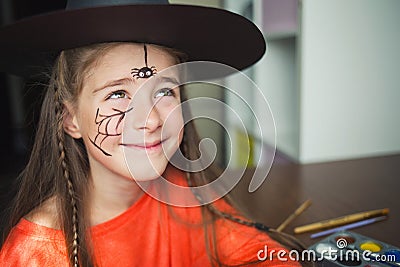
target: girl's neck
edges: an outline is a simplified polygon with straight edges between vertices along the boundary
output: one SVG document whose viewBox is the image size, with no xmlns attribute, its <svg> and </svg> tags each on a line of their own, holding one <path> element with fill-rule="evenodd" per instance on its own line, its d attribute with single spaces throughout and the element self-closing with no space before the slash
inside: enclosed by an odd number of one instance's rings
<svg viewBox="0 0 400 267">
<path fill-rule="evenodd" d="M 117 216 L 125 211 L 137 201 L 144 193 L 134 180 L 126 177 L 122 177 L 114 173 L 112 173 L 99 166 L 100 168 L 94 167 L 91 172 L 91 180 L 93 184 L 90 191 L 90 213 L 91 225 L 96 225 L 107 221 Z M 92 168 L 94 163 L 91 163 Z"/>
</svg>

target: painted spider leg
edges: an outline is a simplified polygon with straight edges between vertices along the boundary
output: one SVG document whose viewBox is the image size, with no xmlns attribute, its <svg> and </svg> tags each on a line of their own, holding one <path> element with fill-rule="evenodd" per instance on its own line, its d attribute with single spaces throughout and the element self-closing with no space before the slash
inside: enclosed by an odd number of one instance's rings
<svg viewBox="0 0 400 267">
<path fill-rule="evenodd" d="M 155 66 L 151 66 L 149 69 L 151 70 L 152 74 L 153 75 L 157 74 L 157 70 Z"/>
<path fill-rule="evenodd" d="M 131 69 L 131 74 L 133 74 L 137 75 L 140 69 L 136 68 L 132 68 L 134 69 Z"/>
<path fill-rule="evenodd" d="M 104 115 L 99 113 L 99 107 L 96 112 L 95 122 L 98 126 L 97 125 L 97 130 L 98 132 L 93 141 L 89 136 L 89 139 L 93 145 L 101 151 L 104 155 L 108 156 L 112 156 L 111 154 L 107 152 L 101 147 L 103 142 L 109 137 L 121 136 L 119 135 L 123 134 L 117 132 L 118 128 L 122 121 L 125 117 L 127 112 L 130 112 L 133 108 L 133 107 L 125 111 L 123 111 L 113 108 L 113 109 L 116 113 L 109 115 Z M 119 116 L 115 130 L 116 133 L 109 133 L 109 125 L 112 119 Z M 101 136 L 103 137 L 99 144 L 97 144 L 97 140 Z M 103 125 L 105 121 L 104 129 L 104 133 L 101 129 Z M 99 120 L 99 117 L 103 119 Z"/>
</svg>

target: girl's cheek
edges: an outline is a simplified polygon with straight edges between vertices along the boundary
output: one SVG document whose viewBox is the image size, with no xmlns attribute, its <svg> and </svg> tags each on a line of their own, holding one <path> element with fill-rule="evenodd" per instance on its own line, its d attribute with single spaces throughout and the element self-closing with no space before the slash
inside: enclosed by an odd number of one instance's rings
<svg viewBox="0 0 400 267">
<path fill-rule="evenodd" d="M 130 100 L 128 99 L 119 99 L 117 100 L 109 100 L 104 102 L 101 106 L 108 112 L 112 112 L 116 109 L 120 111 L 125 111 L 128 109 L 130 102 Z"/>
<path fill-rule="evenodd" d="M 163 99 L 156 103 L 157 108 L 163 110 L 165 114 L 166 113 L 170 114 L 172 111 L 175 115 L 175 113 L 181 113 L 180 103 L 181 102 L 176 99 Z"/>
</svg>

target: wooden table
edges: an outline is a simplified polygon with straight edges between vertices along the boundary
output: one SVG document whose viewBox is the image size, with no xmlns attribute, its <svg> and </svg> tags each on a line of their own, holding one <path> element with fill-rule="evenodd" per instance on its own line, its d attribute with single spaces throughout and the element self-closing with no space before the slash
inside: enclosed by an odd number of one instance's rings
<svg viewBox="0 0 400 267">
<path fill-rule="evenodd" d="M 264 223 L 268 226 L 276 228 L 300 205 L 307 199 L 312 199 L 312 205 L 289 225 L 284 231 L 293 234 L 294 227 L 358 212 L 384 208 L 390 208 L 389 219 L 351 230 L 395 246 L 400 247 L 400 155 L 389 156 L 316 164 L 301 165 L 292 163 L 280 165 L 273 165 L 267 179 L 255 193 L 247 193 L 249 177 L 244 178 L 232 192 L 236 199 L 246 206 L 248 212 L 256 220 Z M 296 235 L 305 245 L 309 246 L 324 238 L 310 239 L 310 233 Z"/>
</svg>

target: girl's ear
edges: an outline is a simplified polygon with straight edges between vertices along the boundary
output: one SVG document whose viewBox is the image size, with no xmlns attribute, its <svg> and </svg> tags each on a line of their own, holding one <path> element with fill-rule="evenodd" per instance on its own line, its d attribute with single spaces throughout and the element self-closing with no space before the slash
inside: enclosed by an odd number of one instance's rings
<svg viewBox="0 0 400 267">
<path fill-rule="evenodd" d="M 76 139 L 80 139 L 82 137 L 79 126 L 77 122 L 76 116 L 74 114 L 72 106 L 68 103 L 64 103 L 64 112 L 63 125 L 64 131 L 72 137 Z"/>
</svg>

